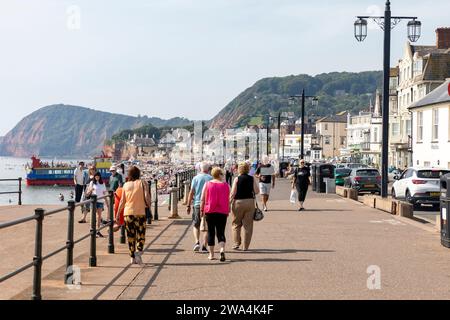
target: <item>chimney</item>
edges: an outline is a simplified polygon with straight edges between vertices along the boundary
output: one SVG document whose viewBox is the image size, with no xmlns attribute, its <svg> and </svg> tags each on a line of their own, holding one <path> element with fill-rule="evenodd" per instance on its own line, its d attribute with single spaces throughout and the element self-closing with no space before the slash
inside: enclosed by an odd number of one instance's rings
<svg viewBox="0 0 450 320">
<path fill-rule="evenodd" d="M 446 49 L 450 48 L 450 28 L 439 28 L 436 30 L 437 44 L 438 49 Z"/>
</svg>

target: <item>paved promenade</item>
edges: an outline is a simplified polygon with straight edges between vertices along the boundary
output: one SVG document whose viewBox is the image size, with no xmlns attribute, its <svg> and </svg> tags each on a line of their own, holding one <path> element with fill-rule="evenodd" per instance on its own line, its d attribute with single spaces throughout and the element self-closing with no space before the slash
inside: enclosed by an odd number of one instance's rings
<svg viewBox="0 0 450 320">
<path fill-rule="evenodd" d="M 433 228 L 416 222 L 395 217 L 334 195 L 319 195 L 311 192 L 306 207 L 307 211 L 300 213 L 289 202 L 289 185 L 287 181 L 279 181 L 265 219 L 255 224 L 253 241 L 250 252 L 231 252 L 231 232 L 228 224 L 227 262 L 207 261 L 207 255 L 192 252 L 193 241 L 189 217 L 181 210 L 182 220 L 170 221 L 164 218 L 148 227 L 146 249 L 143 258 L 145 266 L 130 265 L 126 245 L 120 245 L 116 234 L 116 255 L 106 254 L 107 240 L 99 240 L 98 267 L 88 268 L 88 242 L 83 243 L 75 249 L 75 262 L 81 269 L 82 286 L 78 289 L 68 289 L 63 283 L 65 254 L 61 254 L 54 262 L 52 272 L 48 262 L 44 263 L 45 274 L 42 285 L 43 299 L 194 299 L 361 299 L 450 299 L 450 251 L 440 245 L 439 235 Z M 381 290 L 368 290 L 368 266 L 378 266 L 381 271 Z M 0 286 L 1 298 L 29 299 L 32 287 L 23 288 L 6 298 L 5 287 L 9 282 Z M 5 256 L 4 244 L 7 240 L 1 235 L 2 250 L 1 255 Z M 65 239 L 66 224 L 62 223 L 61 238 Z M 86 232 L 88 227 L 79 227 L 76 232 Z M 160 217 L 167 217 L 167 211 L 161 210 Z M 12 247 L 7 246 L 9 254 L 16 252 Z"/>
</svg>

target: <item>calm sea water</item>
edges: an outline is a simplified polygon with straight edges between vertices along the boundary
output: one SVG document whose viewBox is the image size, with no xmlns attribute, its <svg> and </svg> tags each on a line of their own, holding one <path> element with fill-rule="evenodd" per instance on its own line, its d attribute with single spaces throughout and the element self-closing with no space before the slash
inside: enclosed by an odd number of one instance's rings
<svg viewBox="0 0 450 320">
<path fill-rule="evenodd" d="M 22 158 L 0 157 L 0 179 L 13 179 L 21 177 L 23 178 L 22 188 L 23 192 L 22 197 L 22 203 L 25 204 L 47 205 L 54 204 L 65 204 L 70 198 L 70 194 L 73 188 L 69 187 L 40 187 L 36 186 L 30 187 L 26 187 L 26 176 L 25 165 L 31 162 L 31 160 L 26 158 Z M 18 204 L 18 194 L 9 194 L 7 195 L 0 195 L 0 205 Z M 18 182 L 0 182 L 0 192 L 18 191 Z M 80 160 L 74 159 L 64 160 L 43 158 L 42 161 L 51 163 L 53 161 L 61 161 L 67 163 L 76 163 Z M 63 203 L 58 199 L 61 192 L 64 196 L 65 199 Z"/>
</svg>

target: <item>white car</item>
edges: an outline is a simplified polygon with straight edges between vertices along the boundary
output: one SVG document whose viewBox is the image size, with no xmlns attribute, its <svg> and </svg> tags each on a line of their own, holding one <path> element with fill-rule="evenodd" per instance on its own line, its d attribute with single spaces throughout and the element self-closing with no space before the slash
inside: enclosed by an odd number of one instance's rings
<svg viewBox="0 0 450 320">
<path fill-rule="evenodd" d="M 441 176 L 450 173 L 450 170 L 435 168 L 409 168 L 403 172 L 401 176 L 394 177 L 395 182 L 392 188 L 392 197 L 395 199 L 404 199 L 414 205 L 431 204 L 437 207 L 440 203 L 440 180 Z"/>
</svg>

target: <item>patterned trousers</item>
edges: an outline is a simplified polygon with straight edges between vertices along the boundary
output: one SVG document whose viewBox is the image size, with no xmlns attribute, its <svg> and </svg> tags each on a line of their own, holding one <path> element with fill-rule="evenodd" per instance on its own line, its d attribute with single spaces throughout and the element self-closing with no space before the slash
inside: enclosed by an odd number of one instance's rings
<svg viewBox="0 0 450 320">
<path fill-rule="evenodd" d="M 146 220 L 146 216 L 124 216 L 125 225 L 127 236 L 130 255 L 133 259 L 135 256 L 136 249 L 139 251 L 143 251 L 145 242 Z"/>
</svg>

